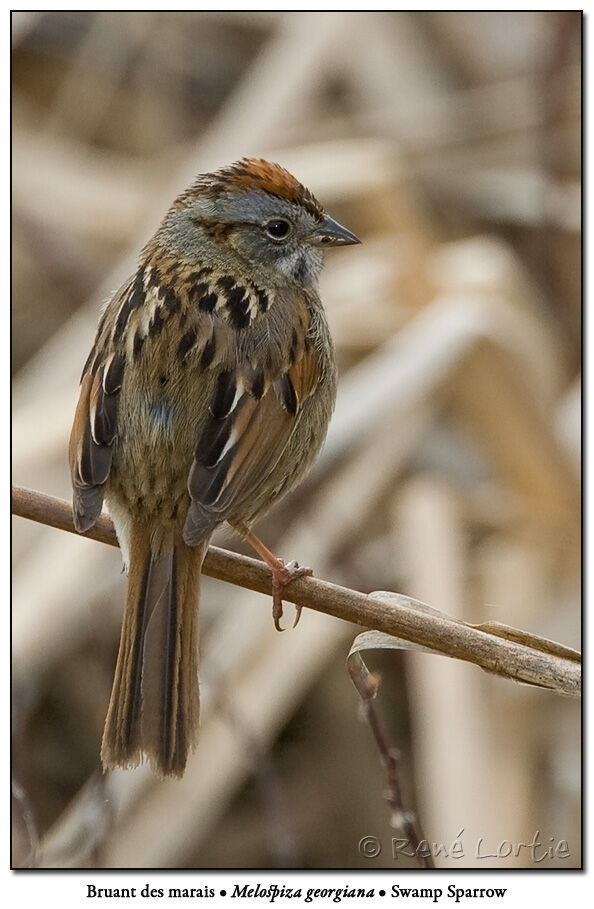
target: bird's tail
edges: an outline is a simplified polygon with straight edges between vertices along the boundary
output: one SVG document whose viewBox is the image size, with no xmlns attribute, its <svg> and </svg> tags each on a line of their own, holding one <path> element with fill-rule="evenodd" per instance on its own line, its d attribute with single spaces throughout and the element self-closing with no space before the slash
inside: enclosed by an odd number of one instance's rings
<svg viewBox="0 0 594 909">
<path fill-rule="evenodd" d="M 104 768 L 136 766 L 146 757 L 155 771 L 163 776 L 182 776 L 190 750 L 196 742 L 199 716 L 199 693 L 197 668 L 199 581 L 202 562 L 208 545 L 206 541 L 193 548 L 168 536 L 156 543 L 147 528 L 134 524 L 130 541 L 129 582 L 115 675 L 103 738 L 101 755 Z"/>
</svg>

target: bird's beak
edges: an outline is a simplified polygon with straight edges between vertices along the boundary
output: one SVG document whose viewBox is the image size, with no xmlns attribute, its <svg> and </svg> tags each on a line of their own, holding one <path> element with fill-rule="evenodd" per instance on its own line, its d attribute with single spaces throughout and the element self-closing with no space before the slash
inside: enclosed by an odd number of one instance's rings
<svg viewBox="0 0 594 909">
<path fill-rule="evenodd" d="M 327 215 L 325 215 L 320 225 L 309 238 L 309 242 L 313 245 L 331 247 L 358 244 L 361 242 L 358 237 Z"/>
</svg>

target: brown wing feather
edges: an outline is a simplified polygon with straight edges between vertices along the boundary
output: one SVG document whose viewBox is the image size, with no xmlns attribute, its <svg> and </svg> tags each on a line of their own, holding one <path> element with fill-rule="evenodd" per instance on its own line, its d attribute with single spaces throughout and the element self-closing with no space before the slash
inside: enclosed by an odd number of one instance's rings
<svg viewBox="0 0 594 909">
<path fill-rule="evenodd" d="M 74 522 L 77 530 L 83 532 L 93 524 L 101 511 L 105 486 L 111 466 L 112 446 L 116 432 L 118 399 L 125 365 L 125 358 L 116 353 L 103 361 L 99 356 L 87 367 L 88 371 L 83 374 L 79 397 L 70 438 L 69 453 L 73 493 Z"/>
<path fill-rule="evenodd" d="M 184 540 L 193 546 L 211 533 L 215 526 L 237 511 L 247 499 L 253 497 L 261 483 L 267 479 L 281 456 L 295 428 L 302 402 L 315 389 L 320 372 L 319 360 L 315 351 L 306 351 L 300 360 L 276 377 L 267 377 L 261 397 L 255 397 L 249 369 L 239 367 L 228 380 L 236 396 L 226 395 L 230 406 L 222 410 L 216 406 L 226 396 L 219 394 L 210 410 L 212 415 L 199 440 L 189 478 L 188 487 L 192 501 L 184 529 Z"/>
<path fill-rule="evenodd" d="M 302 401 L 312 393 L 316 387 L 320 379 L 321 372 L 320 365 L 320 361 L 315 351 L 310 349 L 306 351 L 302 357 L 292 365 L 288 372 L 290 378 L 296 393 L 298 400 Z"/>
</svg>

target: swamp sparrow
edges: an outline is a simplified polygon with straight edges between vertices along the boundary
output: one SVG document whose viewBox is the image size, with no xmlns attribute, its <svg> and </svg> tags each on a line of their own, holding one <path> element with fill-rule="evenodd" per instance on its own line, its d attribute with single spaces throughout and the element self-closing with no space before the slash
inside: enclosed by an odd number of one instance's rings
<svg viewBox="0 0 594 909">
<path fill-rule="evenodd" d="M 325 214 L 315 197 L 281 166 L 257 159 L 247 159 L 201 177 L 177 198 L 141 254 L 138 270 L 111 299 L 100 320 L 95 341 L 85 366 L 69 445 L 76 530 L 85 531 L 97 520 L 104 498 L 114 523 L 129 578 L 120 644 L 101 752 L 104 768 L 135 766 L 146 756 L 158 774 L 181 776 L 197 732 L 199 709 L 197 665 L 197 622 L 200 568 L 214 529 L 226 521 L 248 539 L 273 570 L 274 620 L 279 625 L 282 586 L 308 570 L 277 560 L 249 530 L 252 522 L 302 478 L 323 444 L 335 399 L 336 373 L 334 351 L 318 289 L 323 247 L 359 243 L 356 237 Z"/>
</svg>

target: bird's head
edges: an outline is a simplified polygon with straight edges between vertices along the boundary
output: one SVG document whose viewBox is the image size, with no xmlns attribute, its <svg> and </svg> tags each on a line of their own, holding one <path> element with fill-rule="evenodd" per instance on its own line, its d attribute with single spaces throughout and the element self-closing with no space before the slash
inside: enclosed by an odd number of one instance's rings
<svg viewBox="0 0 594 909">
<path fill-rule="evenodd" d="M 199 176 L 192 186 L 178 197 L 162 225 L 160 234 L 186 256 L 193 250 L 204 253 L 204 246 L 212 256 L 237 256 L 249 269 L 262 269 L 280 279 L 292 279 L 305 286 L 315 283 L 322 265 L 322 249 L 361 242 L 355 235 L 328 216 L 311 192 L 282 167 L 264 160 L 245 158 L 236 163 L 212 173 Z"/>
</svg>

